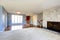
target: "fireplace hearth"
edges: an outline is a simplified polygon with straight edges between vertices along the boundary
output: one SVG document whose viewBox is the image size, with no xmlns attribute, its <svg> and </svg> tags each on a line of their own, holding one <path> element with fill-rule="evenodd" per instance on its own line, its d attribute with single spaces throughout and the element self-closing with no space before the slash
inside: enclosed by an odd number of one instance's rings
<svg viewBox="0 0 60 40">
<path fill-rule="evenodd" d="M 59 32 L 60 32 L 60 22 L 48 21 L 47 22 L 47 28 L 51 30 L 53 30 Z"/>
</svg>

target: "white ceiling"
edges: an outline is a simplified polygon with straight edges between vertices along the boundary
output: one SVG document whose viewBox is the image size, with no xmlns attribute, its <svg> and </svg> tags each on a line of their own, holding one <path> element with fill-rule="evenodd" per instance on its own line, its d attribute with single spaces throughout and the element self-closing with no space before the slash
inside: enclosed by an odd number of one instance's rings
<svg viewBox="0 0 60 40">
<path fill-rule="evenodd" d="M 57 6 L 60 6 L 60 0 L 0 0 L 0 5 L 4 6 L 7 11 L 13 13 L 17 12 L 18 11 L 22 12 L 23 13 L 39 13 L 43 10 L 46 9 Z"/>
</svg>

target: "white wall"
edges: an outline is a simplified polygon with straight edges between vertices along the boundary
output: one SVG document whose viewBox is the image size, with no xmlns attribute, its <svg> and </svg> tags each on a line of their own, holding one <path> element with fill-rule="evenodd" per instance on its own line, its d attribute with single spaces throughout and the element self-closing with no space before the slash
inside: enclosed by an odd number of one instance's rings
<svg viewBox="0 0 60 40">
<path fill-rule="evenodd" d="M 47 21 L 51 21 L 60 22 L 60 8 L 56 7 L 58 8 L 53 8 L 46 10 L 43 11 L 43 26 L 47 28 Z"/>
</svg>

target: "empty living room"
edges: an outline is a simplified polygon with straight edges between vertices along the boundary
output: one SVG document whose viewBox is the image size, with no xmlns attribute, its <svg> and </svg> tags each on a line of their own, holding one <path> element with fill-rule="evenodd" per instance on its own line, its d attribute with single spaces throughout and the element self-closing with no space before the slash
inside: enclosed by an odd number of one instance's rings
<svg viewBox="0 0 60 40">
<path fill-rule="evenodd" d="M 60 0 L 0 0 L 0 40 L 60 40 Z"/>
</svg>

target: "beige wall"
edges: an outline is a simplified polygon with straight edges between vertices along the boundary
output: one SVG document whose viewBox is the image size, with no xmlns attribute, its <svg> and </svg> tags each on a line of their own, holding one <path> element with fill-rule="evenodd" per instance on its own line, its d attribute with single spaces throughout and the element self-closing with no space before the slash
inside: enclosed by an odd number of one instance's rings
<svg viewBox="0 0 60 40">
<path fill-rule="evenodd" d="M 37 15 L 37 20 L 43 20 L 43 13 L 41 13 Z M 39 23 L 36 24 L 41 25 Z"/>
<path fill-rule="evenodd" d="M 43 13 L 41 13 L 37 15 L 38 20 L 42 20 L 43 18 Z"/>
<path fill-rule="evenodd" d="M 47 21 L 59 21 L 60 23 L 60 8 L 50 8 L 52 9 L 44 10 L 43 13 L 43 26 L 46 27 L 47 27 Z"/>
<path fill-rule="evenodd" d="M 32 18 L 33 25 L 37 25 L 37 15 L 33 15 Z"/>
</svg>

